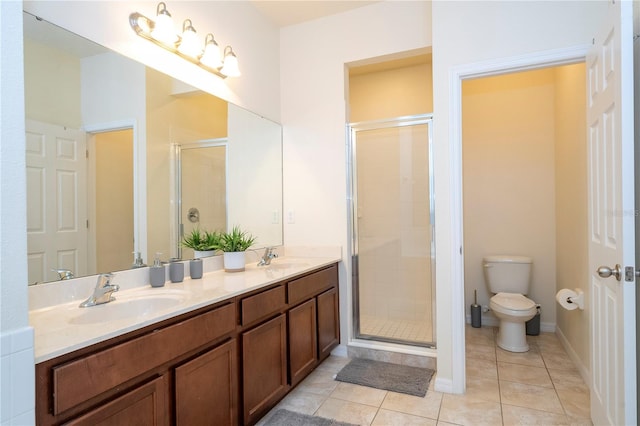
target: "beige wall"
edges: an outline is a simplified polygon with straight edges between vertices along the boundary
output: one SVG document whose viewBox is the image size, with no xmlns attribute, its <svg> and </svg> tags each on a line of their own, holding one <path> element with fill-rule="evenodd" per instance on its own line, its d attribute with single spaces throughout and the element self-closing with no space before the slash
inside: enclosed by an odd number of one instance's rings
<svg viewBox="0 0 640 426">
<path fill-rule="evenodd" d="M 376 120 L 394 117 L 429 113 L 433 112 L 432 87 L 432 67 L 429 55 L 427 63 L 391 69 L 383 71 L 362 74 L 350 75 L 349 80 L 349 122 L 355 122 Z"/>
<path fill-rule="evenodd" d="M 81 129 L 81 86 L 80 82 L 81 74 L 81 65 L 78 59 L 64 52 L 30 40 L 25 40 L 24 49 L 25 118 L 47 123 L 70 127 L 76 129 Z"/>
<path fill-rule="evenodd" d="M 555 70 L 556 152 L 556 245 L 557 253 L 556 276 L 556 290 L 563 288 L 581 288 L 585 293 L 586 309 L 567 311 L 556 304 L 558 330 L 564 335 L 582 364 L 580 368 L 589 372 L 590 360 L 590 318 L 590 308 L 588 253 L 588 216 L 586 120 L 585 115 L 586 96 L 585 67 L 583 63 L 569 66 L 560 67 Z"/>
<path fill-rule="evenodd" d="M 555 159 L 554 72 L 550 69 L 465 81 L 463 85 L 463 177 L 465 286 L 466 312 L 473 300 L 473 290 L 478 289 L 478 304 L 488 305 L 491 296 L 484 281 L 481 263 L 484 255 L 500 254 L 529 256 L 533 258 L 533 270 L 529 298 L 542 305 L 542 323 L 555 323 L 555 268 L 556 264 L 555 231 Z"/>
<path fill-rule="evenodd" d="M 172 78 L 147 67 L 146 78 L 147 90 L 146 104 L 147 110 L 147 203 L 148 207 L 147 218 L 148 233 L 147 250 L 149 257 L 157 252 L 162 252 L 164 260 L 172 255 L 165 250 L 170 247 L 171 213 L 174 205 L 170 195 L 174 182 L 170 172 L 172 168 L 171 161 L 171 143 L 186 143 L 199 140 L 225 137 L 227 132 L 227 102 L 207 94 L 188 95 L 179 97 L 172 96 Z"/>
<path fill-rule="evenodd" d="M 132 238 L 134 226 L 133 186 L 133 129 L 99 133 L 94 136 L 95 145 L 96 173 L 96 235 L 96 251 L 97 271 L 112 271 L 128 269 L 133 262 L 134 245 Z"/>
</svg>

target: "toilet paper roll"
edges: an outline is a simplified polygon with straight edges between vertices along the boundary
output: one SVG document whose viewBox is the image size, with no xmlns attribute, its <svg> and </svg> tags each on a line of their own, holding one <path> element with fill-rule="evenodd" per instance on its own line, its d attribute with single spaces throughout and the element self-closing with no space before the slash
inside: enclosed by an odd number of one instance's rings
<svg viewBox="0 0 640 426">
<path fill-rule="evenodd" d="M 569 289 L 562 289 L 557 292 L 556 297 L 557 302 L 564 308 L 568 310 L 583 309 L 583 293 L 581 289 L 576 289 L 576 291 Z"/>
</svg>

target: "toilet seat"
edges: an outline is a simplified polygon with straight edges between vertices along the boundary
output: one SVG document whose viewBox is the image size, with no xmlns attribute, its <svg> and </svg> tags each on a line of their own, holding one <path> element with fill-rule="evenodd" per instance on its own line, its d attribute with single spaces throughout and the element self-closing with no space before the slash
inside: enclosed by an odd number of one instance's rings
<svg viewBox="0 0 640 426">
<path fill-rule="evenodd" d="M 499 293 L 490 298 L 490 306 L 492 310 L 507 315 L 518 317 L 534 316 L 537 312 L 536 303 L 522 294 L 508 293 Z"/>
</svg>

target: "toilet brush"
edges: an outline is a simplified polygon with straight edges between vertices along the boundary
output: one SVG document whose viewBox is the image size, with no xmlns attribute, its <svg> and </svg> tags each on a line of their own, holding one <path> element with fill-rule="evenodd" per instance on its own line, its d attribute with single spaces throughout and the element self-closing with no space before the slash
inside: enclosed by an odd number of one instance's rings
<svg viewBox="0 0 640 426">
<path fill-rule="evenodd" d="M 474 290 L 474 302 L 471 306 L 471 323 L 472 327 L 476 328 L 480 328 L 481 326 L 481 308 L 477 303 L 477 290 Z"/>
</svg>

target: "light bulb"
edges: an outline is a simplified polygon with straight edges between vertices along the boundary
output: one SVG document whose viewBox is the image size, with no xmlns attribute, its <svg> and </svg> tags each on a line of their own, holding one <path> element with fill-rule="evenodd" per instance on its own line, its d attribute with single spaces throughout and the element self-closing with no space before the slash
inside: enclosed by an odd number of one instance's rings
<svg viewBox="0 0 640 426">
<path fill-rule="evenodd" d="M 226 46 L 225 49 L 224 65 L 220 71 L 223 74 L 228 77 L 237 77 L 241 75 L 238 65 L 238 60 L 231 47 L 232 46 Z"/>
<path fill-rule="evenodd" d="M 172 18 L 170 14 L 167 10 L 165 4 L 162 2 L 158 4 L 156 20 L 153 30 L 151 32 L 151 36 L 158 41 L 167 45 L 175 47 L 175 44 L 177 40 L 177 35 L 175 31 Z"/>
<path fill-rule="evenodd" d="M 220 51 L 219 47 L 211 33 L 206 35 L 204 52 L 200 60 L 202 64 L 210 68 L 216 69 L 220 68 L 223 64 L 220 58 Z"/>
<path fill-rule="evenodd" d="M 188 19 L 183 22 L 183 31 L 181 39 L 179 46 L 178 51 L 183 54 L 189 56 L 193 58 L 198 58 L 202 53 L 196 31 L 192 25 L 191 21 Z"/>
</svg>

